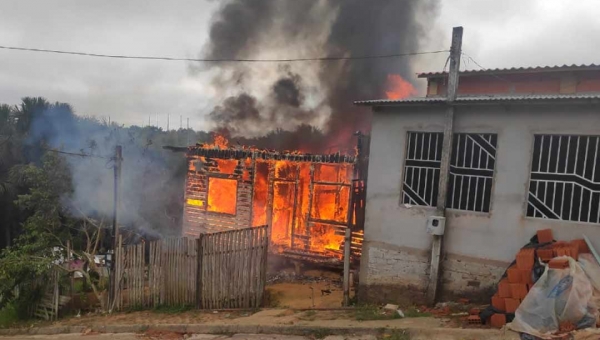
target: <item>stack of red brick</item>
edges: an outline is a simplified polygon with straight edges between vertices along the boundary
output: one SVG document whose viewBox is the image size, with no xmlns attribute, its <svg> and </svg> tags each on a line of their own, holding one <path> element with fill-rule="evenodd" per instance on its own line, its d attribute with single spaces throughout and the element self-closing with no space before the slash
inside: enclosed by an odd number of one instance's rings
<svg viewBox="0 0 600 340">
<path fill-rule="evenodd" d="M 502 279 L 498 284 L 498 289 L 496 293 L 492 298 L 491 303 L 494 308 L 503 313 L 496 313 L 489 320 L 491 325 L 498 328 L 502 327 L 506 322 L 506 314 L 514 314 L 521 302 L 525 297 L 533 285 L 533 269 L 535 261 L 539 258 L 543 262 L 548 263 L 549 268 L 566 268 L 569 266 L 567 258 L 554 258 L 561 256 L 569 256 L 577 260 L 580 253 L 590 253 L 586 243 L 583 239 L 575 240 L 568 242 L 560 241 L 554 242 L 552 231 L 548 229 L 537 231 L 538 244 L 548 244 L 540 248 L 525 248 L 520 250 L 516 256 L 516 264 L 508 268 L 507 273 L 507 277 Z"/>
</svg>

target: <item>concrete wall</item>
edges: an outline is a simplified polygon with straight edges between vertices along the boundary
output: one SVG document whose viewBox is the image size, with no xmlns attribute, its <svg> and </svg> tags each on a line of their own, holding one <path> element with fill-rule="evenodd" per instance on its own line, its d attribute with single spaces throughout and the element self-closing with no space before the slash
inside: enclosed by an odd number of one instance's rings
<svg viewBox="0 0 600 340">
<path fill-rule="evenodd" d="M 577 134 L 600 135 L 600 106 L 496 106 L 458 106 L 455 115 L 455 132 L 474 133 L 494 133 L 498 135 L 497 154 L 490 213 L 449 210 L 445 238 L 442 282 L 444 295 L 486 296 L 490 289 L 498 280 L 521 246 L 527 243 L 539 228 L 552 228 L 556 239 L 569 240 L 585 235 L 600 242 L 600 224 L 555 221 L 525 217 L 529 175 L 534 134 Z M 379 109 L 374 115 L 371 141 L 365 233 L 360 278 L 362 299 L 379 300 L 418 300 L 426 289 L 431 238 L 425 231 L 426 218 L 434 212 L 435 208 L 421 207 L 406 207 L 400 203 L 401 185 L 403 176 L 407 131 L 443 132 L 444 110 L 442 106 Z"/>
</svg>

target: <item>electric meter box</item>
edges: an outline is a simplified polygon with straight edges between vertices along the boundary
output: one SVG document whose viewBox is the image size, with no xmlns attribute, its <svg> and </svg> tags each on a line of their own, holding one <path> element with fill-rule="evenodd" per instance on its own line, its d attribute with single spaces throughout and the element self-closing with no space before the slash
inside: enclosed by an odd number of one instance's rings
<svg viewBox="0 0 600 340">
<path fill-rule="evenodd" d="M 427 220 L 427 227 L 426 229 L 428 234 L 435 235 L 444 235 L 445 228 L 445 224 L 446 220 L 445 217 L 435 216 L 429 216 Z"/>
</svg>

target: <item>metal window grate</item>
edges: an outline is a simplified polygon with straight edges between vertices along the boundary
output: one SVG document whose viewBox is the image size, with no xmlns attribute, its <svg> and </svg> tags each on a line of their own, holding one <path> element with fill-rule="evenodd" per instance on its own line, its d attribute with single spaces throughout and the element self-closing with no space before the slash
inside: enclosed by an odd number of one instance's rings
<svg viewBox="0 0 600 340">
<path fill-rule="evenodd" d="M 463 210 L 482 212 L 490 212 L 490 202 L 496 158 L 497 134 L 489 134 L 459 133 L 453 136 L 452 156 L 450 164 L 447 204 L 449 208 Z"/>
<path fill-rule="evenodd" d="M 531 171 L 527 210 L 527 216 L 533 217 L 582 222 L 600 223 L 599 209 L 600 205 L 600 166 L 597 167 L 600 136 L 554 135 L 535 135 Z"/>
<path fill-rule="evenodd" d="M 425 206 L 435 206 L 437 198 L 443 137 L 443 133 L 419 132 L 407 132 L 407 144 L 402 199 L 402 203 Z"/>
</svg>

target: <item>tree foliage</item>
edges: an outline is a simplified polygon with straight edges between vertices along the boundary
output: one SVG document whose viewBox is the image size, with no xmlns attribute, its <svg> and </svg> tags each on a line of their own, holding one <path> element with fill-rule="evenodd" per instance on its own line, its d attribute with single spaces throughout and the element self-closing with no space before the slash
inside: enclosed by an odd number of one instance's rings
<svg viewBox="0 0 600 340">
<path fill-rule="evenodd" d="M 70 188 L 69 174 L 62 158 L 55 154 L 46 154 L 40 167 L 30 164 L 20 168 L 24 183 L 29 189 L 26 194 L 19 195 L 15 203 L 16 208 L 29 215 L 22 225 L 22 231 L 14 245 L 5 249 L 0 258 L 0 296 L 10 296 L 12 290 L 16 284 L 23 283 L 44 273 L 49 269 L 51 264 L 59 258 L 60 253 L 56 251 L 63 244 L 63 240 L 70 239 L 69 228 L 72 222 L 62 213 L 61 204 L 61 195 L 68 192 Z"/>
</svg>

